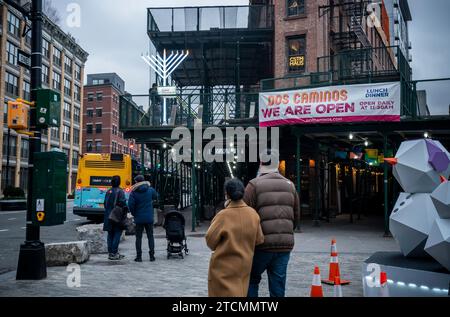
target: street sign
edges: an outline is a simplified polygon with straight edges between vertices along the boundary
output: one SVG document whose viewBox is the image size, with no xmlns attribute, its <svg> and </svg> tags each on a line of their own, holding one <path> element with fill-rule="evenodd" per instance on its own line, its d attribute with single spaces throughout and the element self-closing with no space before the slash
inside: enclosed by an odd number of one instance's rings
<svg viewBox="0 0 450 317">
<path fill-rule="evenodd" d="M 18 65 L 29 69 L 31 68 L 31 55 L 22 50 L 18 49 Z"/>
<path fill-rule="evenodd" d="M 164 96 L 167 95 L 176 95 L 176 86 L 167 86 L 165 87 L 158 87 L 158 95 Z"/>
</svg>

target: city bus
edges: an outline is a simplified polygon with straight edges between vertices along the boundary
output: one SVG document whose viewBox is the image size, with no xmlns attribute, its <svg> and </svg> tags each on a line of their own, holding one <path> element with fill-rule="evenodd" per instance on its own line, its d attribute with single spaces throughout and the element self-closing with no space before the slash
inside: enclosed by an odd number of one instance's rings
<svg viewBox="0 0 450 317">
<path fill-rule="evenodd" d="M 124 154 L 84 154 L 80 160 L 78 170 L 73 211 L 75 215 L 86 217 L 90 220 L 94 220 L 99 221 L 103 219 L 104 211 L 104 201 L 106 193 L 111 187 L 111 180 L 113 176 L 118 175 L 121 179 L 120 187 L 124 189 L 127 200 L 129 195 L 133 181 L 134 175 L 138 167 L 136 161 L 132 159 L 130 155 Z"/>
</svg>

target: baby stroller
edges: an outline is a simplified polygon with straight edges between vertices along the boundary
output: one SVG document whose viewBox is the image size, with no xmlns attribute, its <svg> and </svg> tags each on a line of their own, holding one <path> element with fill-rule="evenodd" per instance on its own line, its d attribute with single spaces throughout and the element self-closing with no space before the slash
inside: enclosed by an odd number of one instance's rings
<svg viewBox="0 0 450 317">
<path fill-rule="evenodd" d="M 185 232 L 185 218 L 180 212 L 176 211 L 170 211 L 165 215 L 163 228 L 166 230 L 167 246 L 167 259 L 169 259 L 172 254 L 176 254 L 184 259 L 183 250 L 187 256 L 189 251 L 187 247 Z"/>
</svg>

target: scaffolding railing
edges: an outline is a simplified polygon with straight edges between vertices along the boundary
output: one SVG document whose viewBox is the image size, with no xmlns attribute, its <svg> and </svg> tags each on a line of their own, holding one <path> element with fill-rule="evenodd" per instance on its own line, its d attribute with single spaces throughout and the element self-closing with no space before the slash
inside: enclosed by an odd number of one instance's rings
<svg viewBox="0 0 450 317">
<path fill-rule="evenodd" d="M 248 125 L 257 125 L 258 121 L 258 105 L 259 93 L 231 92 L 226 92 L 219 93 L 202 93 L 182 95 L 183 94 L 171 95 L 158 95 L 157 97 L 149 95 L 124 95 L 120 97 L 120 130 L 147 128 L 161 128 L 165 126 L 185 126 L 191 128 L 197 123 L 207 126 Z M 163 99 L 166 99 L 166 124 L 163 123 L 164 107 Z M 136 102 L 143 105 L 138 106 Z"/>
<path fill-rule="evenodd" d="M 252 5 L 248 6 L 217 6 L 195 7 L 161 8 L 148 8 L 148 33 L 169 32 L 207 31 L 221 29 L 246 29 L 250 30 L 267 29 L 273 29 L 274 14 L 274 9 L 273 5 Z"/>
<path fill-rule="evenodd" d="M 180 126 L 191 128 L 200 123 L 204 126 L 216 126 L 220 127 L 233 126 L 258 126 L 259 105 L 258 107 L 259 93 L 231 93 L 226 91 L 219 93 L 193 94 L 169 96 L 160 96 L 159 101 L 151 102 L 151 96 L 145 96 L 147 107 L 137 105 L 132 95 L 125 95 L 120 97 L 120 127 L 121 131 Z M 432 116 L 450 116 L 450 78 L 407 81 L 394 80 L 401 83 L 401 115 L 403 119 L 415 119 L 422 120 Z M 290 85 L 274 90 L 285 90 L 298 88 L 304 89 L 344 84 L 351 84 L 355 82 L 326 82 L 331 73 L 316 74 L 315 82 L 311 85 L 311 76 L 296 77 L 285 79 L 281 83 Z M 167 125 L 163 125 L 161 100 L 166 97 L 168 120 Z M 320 83 L 317 78 L 323 76 Z"/>
</svg>

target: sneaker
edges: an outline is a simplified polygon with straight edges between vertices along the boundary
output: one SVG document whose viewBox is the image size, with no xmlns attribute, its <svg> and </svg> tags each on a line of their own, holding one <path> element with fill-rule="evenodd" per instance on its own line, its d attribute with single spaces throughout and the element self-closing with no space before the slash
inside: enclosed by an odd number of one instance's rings
<svg viewBox="0 0 450 317">
<path fill-rule="evenodd" d="M 111 260 L 116 261 L 121 259 L 119 254 L 113 254 L 109 256 L 109 260 Z"/>
<path fill-rule="evenodd" d="M 121 254 L 118 253 L 119 258 L 120 260 L 125 258 L 125 256 Z"/>
<path fill-rule="evenodd" d="M 154 255 L 150 255 L 150 262 L 154 262 L 155 260 L 155 259 Z"/>
<path fill-rule="evenodd" d="M 140 257 L 136 257 L 134 261 L 137 262 L 142 262 L 142 258 Z"/>
</svg>

